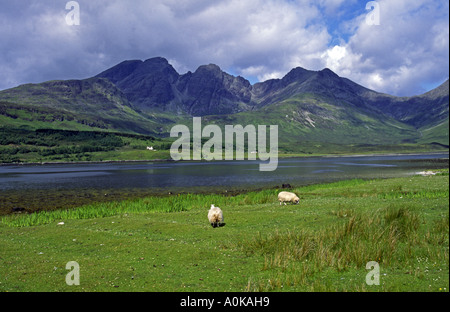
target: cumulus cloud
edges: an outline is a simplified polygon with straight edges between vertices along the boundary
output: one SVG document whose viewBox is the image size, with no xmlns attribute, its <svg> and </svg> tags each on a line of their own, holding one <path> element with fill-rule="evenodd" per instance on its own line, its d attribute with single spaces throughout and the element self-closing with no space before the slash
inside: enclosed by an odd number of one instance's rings
<svg viewBox="0 0 450 312">
<path fill-rule="evenodd" d="M 49 0 L 8 1 L 0 0 L 2 8 L 0 15 L 0 71 L 4 78 L 0 83 L 0 89 L 16 86 L 21 83 L 38 82 L 53 79 L 88 78 L 124 60 L 145 59 L 156 56 L 166 57 L 179 73 L 193 71 L 200 65 L 214 63 L 230 73 L 250 78 L 252 82 L 281 77 L 297 65 L 313 71 L 328 67 L 337 73 L 375 90 L 395 94 L 418 94 L 424 83 L 435 83 L 448 77 L 448 1 L 420 1 L 410 0 L 394 1 L 380 0 L 381 26 L 370 26 L 365 24 L 365 3 L 359 1 L 325 0 L 316 1 L 308 0 L 195 0 L 185 1 L 171 0 L 95 1 L 79 0 L 81 17 L 79 26 L 68 26 L 65 21 L 65 1 Z"/>
<path fill-rule="evenodd" d="M 353 20 L 355 31 L 347 42 L 329 48 L 321 55 L 324 61 L 332 70 L 357 82 L 375 90 L 397 95 L 412 95 L 424 92 L 424 82 L 437 84 L 448 78 L 449 41 L 448 2 L 431 0 L 425 1 L 394 1 L 378 0 L 380 11 L 380 25 L 371 25 L 366 22 L 365 14 L 358 17 Z"/>
</svg>

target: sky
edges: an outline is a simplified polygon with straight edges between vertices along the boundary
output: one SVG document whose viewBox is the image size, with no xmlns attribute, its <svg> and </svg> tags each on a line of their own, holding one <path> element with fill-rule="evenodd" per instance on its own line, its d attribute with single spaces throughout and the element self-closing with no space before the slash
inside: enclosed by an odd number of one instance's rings
<svg viewBox="0 0 450 312">
<path fill-rule="evenodd" d="M 158 56 L 166 58 L 180 74 L 195 70 L 201 65 L 214 63 L 230 74 L 243 77 L 254 83 L 273 78 L 281 78 L 293 68 L 302 67 L 311 70 L 331 69 L 337 74 L 376 91 L 398 96 L 411 96 L 421 94 L 443 83 L 449 76 L 449 0 L 380 0 L 376 1 L 340 0 L 91 0 L 68 1 L 64 0 L 0 0 L 0 91 L 26 83 L 35 83 L 59 79 L 82 79 L 91 77 L 125 60 L 144 60 Z"/>
</svg>

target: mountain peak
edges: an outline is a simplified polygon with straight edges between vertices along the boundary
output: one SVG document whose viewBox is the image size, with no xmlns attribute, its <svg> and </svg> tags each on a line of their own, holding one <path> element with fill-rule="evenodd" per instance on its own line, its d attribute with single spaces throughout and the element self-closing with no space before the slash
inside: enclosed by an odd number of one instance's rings
<svg viewBox="0 0 450 312">
<path fill-rule="evenodd" d="M 327 68 L 322 68 L 324 69 L 320 70 L 320 72 L 328 73 L 335 74 L 331 69 Z"/>
<path fill-rule="evenodd" d="M 216 73 L 222 73 L 222 71 L 220 67 L 217 65 L 212 63 L 207 65 L 202 65 L 197 68 L 196 73 L 200 72 L 205 71 Z"/>
<path fill-rule="evenodd" d="M 104 71 L 96 76 L 95 77 L 105 78 L 109 79 L 112 83 L 116 84 L 122 80 L 127 77 L 135 71 L 137 67 L 143 63 L 141 60 L 126 60 Z"/>
<path fill-rule="evenodd" d="M 199 116 L 232 114 L 237 112 L 251 110 L 259 108 L 294 97 L 298 94 L 315 94 L 327 99 L 331 104 L 338 105 L 346 103 L 357 109 L 376 109 L 398 119 L 404 115 L 412 116 L 411 109 L 405 109 L 413 104 L 407 99 L 401 100 L 405 107 L 398 105 L 399 100 L 394 97 L 380 95 L 346 79 L 340 77 L 329 68 L 325 68 L 315 71 L 299 67 L 293 68 L 282 79 L 273 79 L 253 85 L 244 78 L 231 75 L 225 72 L 216 64 L 201 65 L 193 72 L 179 75 L 166 58 L 160 57 L 153 57 L 144 61 L 138 60 L 125 61 L 101 73 L 97 77 L 107 78 L 118 87 L 132 104 L 144 111 L 150 111 L 154 109 Z M 431 103 L 439 109 L 443 105 L 448 107 L 448 80 L 439 87 L 414 99 L 417 107 L 422 103 Z M 425 122 L 414 119 L 410 123 L 414 125 L 421 125 Z M 441 109 L 445 115 L 435 120 L 442 120 L 449 110 Z"/>
<path fill-rule="evenodd" d="M 153 72 L 164 70 L 164 69 L 169 68 L 170 71 L 175 72 L 173 68 L 165 58 L 159 57 L 156 57 L 145 60 L 136 70 L 139 73 L 145 74 L 146 75 L 153 74 Z M 175 74 L 178 75 L 178 73 Z"/>
<path fill-rule="evenodd" d="M 449 81 L 448 79 L 440 85 L 434 89 L 429 91 L 424 94 L 420 95 L 420 97 L 427 97 L 433 99 L 435 99 L 441 97 L 449 97 Z"/>
<path fill-rule="evenodd" d="M 297 67 L 293 69 L 281 79 L 284 85 L 287 85 L 293 82 L 302 82 L 309 78 L 314 72 L 305 69 L 301 67 Z"/>
<path fill-rule="evenodd" d="M 159 64 L 165 65 L 169 65 L 169 64 L 168 60 L 162 57 L 152 57 L 154 58 L 150 58 L 144 61 L 144 63 Z"/>
<path fill-rule="evenodd" d="M 153 58 L 147 60 L 140 65 L 135 71 L 133 75 L 137 77 L 142 77 L 138 79 L 142 79 L 161 80 L 168 80 L 172 82 L 176 81 L 178 79 L 179 75 L 173 67 L 169 63 L 166 59 L 162 58 Z"/>
<path fill-rule="evenodd" d="M 338 75 L 328 68 L 325 68 L 323 69 L 318 72 L 320 76 L 321 75 L 325 77 L 329 77 L 340 78 Z"/>
<path fill-rule="evenodd" d="M 392 134 L 402 142 L 418 140 L 434 140 L 448 145 L 448 115 L 449 81 L 421 96 L 399 98 L 375 92 L 338 75 L 328 68 L 313 71 L 298 67 L 294 68 L 281 79 L 272 79 L 252 85 L 248 80 L 239 76 L 235 77 L 223 71 L 215 64 L 202 65 L 193 73 L 178 74 L 166 58 L 154 57 L 144 60 L 126 60 L 92 78 L 82 80 L 52 81 L 46 83 L 25 85 L 14 89 L 0 91 L 0 117 L 16 125 L 21 115 L 20 110 L 24 109 L 34 114 L 36 107 L 44 108 L 35 120 L 39 120 L 51 110 L 58 110 L 58 120 L 70 120 L 90 127 L 110 129 L 123 129 L 143 133 L 158 132 L 171 121 L 165 117 L 180 114 L 182 118 L 192 116 L 210 116 L 214 119 L 238 124 L 244 121 L 248 123 L 278 122 L 283 135 L 292 136 L 290 143 L 324 138 L 333 142 L 365 142 L 369 140 L 375 144 L 389 144 Z M 164 112 L 164 119 L 156 117 L 160 112 Z M 426 132 L 421 138 L 415 136 Z M 161 128 L 156 129 L 156 124 L 161 124 Z M 33 120 L 26 119 L 26 124 Z M 414 128 L 422 130 L 417 133 Z M 345 133 L 345 137 L 338 134 Z"/>
</svg>

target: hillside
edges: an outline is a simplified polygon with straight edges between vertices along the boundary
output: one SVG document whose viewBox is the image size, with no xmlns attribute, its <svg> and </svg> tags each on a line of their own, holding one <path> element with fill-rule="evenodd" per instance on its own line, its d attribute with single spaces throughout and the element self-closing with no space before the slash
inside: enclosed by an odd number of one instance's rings
<svg viewBox="0 0 450 312">
<path fill-rule="evenodd" d="M 153 134 L 157 131 L 160 122 L 137 112 L 134 107 L 120 89 L 106 79 L 98 78 L 90 78 L 83 80 L 51 81 L 37 84 L 26 84 L 0 92 L 0 117 L 5 125 L 26 125 L 32 128 L 50 128 L 76 130 L 111 130 L 136 133 Z"/>
<path fill-rule="evenodd" d="M 411 97 L 394 97 L 383 94 L 372 94 L 368 96 L 367 92 L 364 96 L 367 97 L 367 102 L 382 111 L 387 115 L 405 123 L 412 125 L 417 128 L 419 128 L 435 126 L 448 120 L 449 112 L 449 79 L 436 88 L 424 94 Z"/>
<path fill-rule="evenodd" d="M 448 145 L 448 117 L 449 93 L 448 80 L 436 89 L 421 95 L 410 97 L 397 97 L 370 90 L 348 79 L 340 77 L 328 69 L 313 71 L 298 67 L 293 69 L 281 79 L 273 79 L 254 84 L 242 77 L 236 77 L 221 70 L 219 66 L 212 64 L 200 66 L 196 71 L 180 74 L 161 56 L 143 61 L 139 60 L 124 61 L 91 78 L 80 80 L 54 81 L 22 85 L 11 89 L 0 91 L 0 120 L 3 126 L 37 129 L 48 128 L 56 129 L 110 131 L 153 135 L 166 138 L 174 124 L 192 125 L 192 116 L 203 116 L 203 124 L 279 125 L 280 147 L 285 151 L 300 152 L 305 151 L 305 146 L 314 146 L 324 150 L 333 149 L 340 145 L 351 146 L 377 146 L 432 143 L 436 146 Z"/>
<path fill-rule="evenodd" d="M 367 142 L 367 137 L 373 143 L 380 141 L 393 143 L 422 141 L 430 143 L 435 139 L 434 132 L 424 138 L 422 131 L 445 122 L 448 118 L 448 81 L 436 89 L 422 95 L 411 97 L 396 97 L 370 90 L 336 74 L 330 70 L 312 71 L 298 67 L 293 69 L 282 79 L 273 79 L 253 85 L 243 77 L 235 77 L 224 72 L 216 65 L 212 64 L 200 66 L 196 71 L 181 75 L 163 58 L 158 57 L 142 61 L 125 61 L 101 73 L 97 77 L 107 78 L 123 91 L 127 98 L 145 112 L 158 111 L 180 116 L 210 116 L 221 124 L 230 120 L 243 120 L 255 124 L 267 124 L 268 117 L 276 124 L 285 124 L 288 119 L 291 126 L 283 127 L 287 136 L 299 136 L 296 141 L 309 140 L 318 140 L 324 142 L 351 142 L 356 143 Z M 439 143 L 448 144 L 448 139 L 440 131 L 435 138 Z M 242 118 L 246 112 L 251 112 L 251 118 Z"/>
</svg>

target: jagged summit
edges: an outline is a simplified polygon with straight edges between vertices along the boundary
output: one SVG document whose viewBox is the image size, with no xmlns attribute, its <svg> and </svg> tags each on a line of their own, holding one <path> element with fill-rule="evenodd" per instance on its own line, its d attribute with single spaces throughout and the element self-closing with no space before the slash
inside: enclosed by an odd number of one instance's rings
<svg viewBox="0 0 450 312">
<path fill-rule="evenodd" d="M 250 97 L 251 84 L 245 79 L 241 77 L 235 77 L 226 73 L 216 64 L 200 65 L 195 72 L 191 72 L 181 75 L 173 68 L 165 58 L 157 57 L 142 61 L 125 61 L 95 76 L 108 79 L 124 92 L 128 99 L 143 111 L 147 111 L 155 108 L 166 111 L 183 112 L 194 115 L 223 114 L 235 113 L 242 110 L 242 104 L 250 103 Z"/>
<path fill-rule="evenodd" d="M 395 140 L 415 140 L 423 134 L 428 141 L 435 137 L 441 142 L 448 142 L 448 130 L 444 129 L 448 122 L 448 80 L 437 88 L 424 94 L 412 97 L 397 97 L 373 91 L 338 75 L 328 68 L 316 71 L 298 67 L 292 69 L 284 77 L 251 84 L 247 79 L 226 73 L 216 64 L 201 65 L 195 71 L 179 74 L 164 57 L 155 57 L 144 60 L 126 60 L 102 72 L 95 77 L 82 80 L 55 81 L 38 84 L 30 84 L 6 90 L 0 92 L 0 115 L 18 119 L 24 116 L 11 113 L 23 109 L 32 112 L 45 107 L 45 116 L 48 109 L 58 115 L 58 120 L 74 120 L 78 123 L 99 128 L 129 130 L 141 133 L 160 133 L 169 122 L 166 116 L 177 116 L 181 118 L 189 118 L 193 116 L 206 116 L 224 122 L 266 124 L 280 124 L 280 131 L 285 131 L 284 135 L 291 137 L 309 135 L 311 140 L 330 141 L 366 142 L 367 138 L 377 136 L 385 140 L 391 137 Z"/>
<path fill-rule="evenodd" d="M 124 61 L 96 76 L 108 79 L 113 83 L 126 95 L 130 102 L 143 111 L 150 111 L 156 109 L 179 114 L 184 113 L 192 116 L 223 115 L 258 109 L 301 94 L 312 94 L 316 97 L 327 99 L 329 103 L 337 106 L 350 105 L 359 109 L 369 110 L 402 120 L 408 120 L 416 126 L 426 124 L 429 119 L 421 120 L 421 115 L 425 116 L 424 107 L 428 110 L 433 107 L 433 111 L 439 111 L 433 122 L 441 121 L 448 113 L 444 105 L 448 102 L 448 82 L 435 90 L 421 96 L 409 98 L 399 98 L 376 92 L 355 83 L 348 79 L 340 77 L 328 68 L 316 71 L 309 70 L 301 67 L 294 68 L 280 79 L 272 79 L 252 85 L 249 81 L 242 77 L 236 77 L 225 72 L 216 64 L 201 65 L 193 72 L 189 72 L 180 75 L 164 57 L 154 57 L 144 61 L 136 60 Z M 429 102 L 437 103 L 435 106 Z"/>
</svg>

